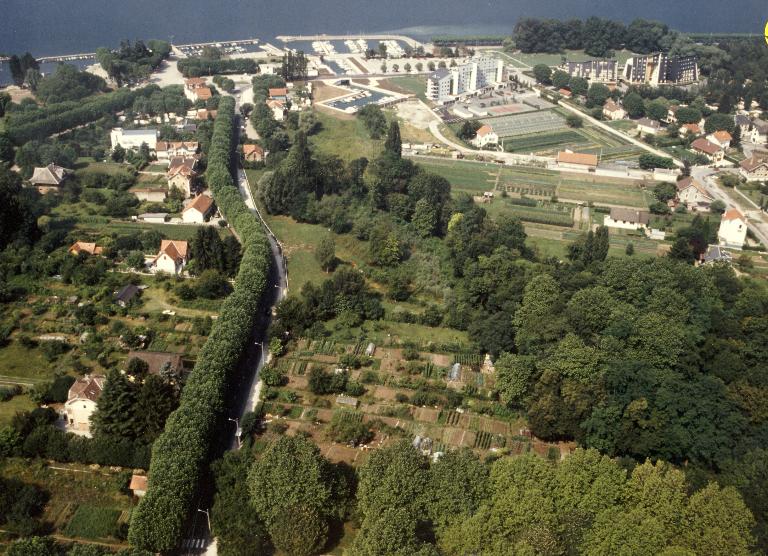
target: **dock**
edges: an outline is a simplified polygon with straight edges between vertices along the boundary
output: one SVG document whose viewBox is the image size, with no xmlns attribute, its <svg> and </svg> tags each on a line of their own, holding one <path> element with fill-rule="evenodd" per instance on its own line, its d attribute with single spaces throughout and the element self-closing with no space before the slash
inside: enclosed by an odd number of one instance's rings
<svg viewBox="0 0 768 556">
<path fill-rule="evenodd" d="M 424 45 L 412 38 L 404 35 L 380 34 L 365 34 L 343 35 L 334 35 L 321 34 L 317 35 L 283 35 L 275 37 L 284 43 L 300 41 L 328 41 L 366 40 L 390 40 L 401 41 L 407 44 L 412 48 L 416 48 Z"/>
<path fill-rule="evenodd" d="M 56 56 L 51 56 L 36 58 L 37 62 L 42 63 L 53 63 L 74 61 L 81 60 L 89 60 L 97 58 L 95 53 L 81 53 L 79 54 L 75 54 Z"/>
</svg>

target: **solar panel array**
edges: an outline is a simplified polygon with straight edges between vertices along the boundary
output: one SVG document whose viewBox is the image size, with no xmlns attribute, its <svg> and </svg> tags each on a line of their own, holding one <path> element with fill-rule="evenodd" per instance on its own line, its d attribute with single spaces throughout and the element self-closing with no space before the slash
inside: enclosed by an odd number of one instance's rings
<svg viewBox="0 0 768 556">
<path fill-rule="evenodd" d="M 481 119 L 482 122 L 491 126 L 496 134 L 500 137 L 507 137 L 523 135 L 540 132 L 560 130 L 566 127 L 565 119 L 551 111 L 538 111 L 514 115 Z"/>
</svg>

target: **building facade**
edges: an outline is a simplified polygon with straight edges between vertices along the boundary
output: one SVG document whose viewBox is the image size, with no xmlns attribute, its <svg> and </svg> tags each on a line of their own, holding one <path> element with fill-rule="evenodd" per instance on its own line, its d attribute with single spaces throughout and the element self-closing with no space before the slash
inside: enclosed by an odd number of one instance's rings
<svg viewBox="0 0 768 556">
<path fill-rule="evenodd" d="M 102 392 L 104 384 L 105 377 L 101 376 L 93 376 L 87 375 L 76 380 L 69 389 L 67 402 L 64 404 L 63 415 L 66 421 L 66 427 L 68 431 L 83 435 L 90 435 L 90 419 L 97 407 L 97 402 Z"/>
<path fill-rule="evenodd" d="M 618 75 L 618 65 L 616 60 L 606 59 L 600 60 L 574 61 L 566 61 L 561 65 L 561 69 L 566 72 L 572 77 L 578 77 L 587 79 L 594 82 L 616 82 Z"/>
<path fill-rule="evenodd" d="M 745 217 L 736 209 L 729 209 L 723 216 L 718 231 L 718 241 L 721 246 L 739 249 L 742 249 L 746 240 L 747 230 L 747 225 Z"/>
<path fill-rule="evenodd" d="M 693 83 L 699 79 L 699 72 L 696 56 L 686 56 L 671 58 L 664 53 L 656 53 L 640 56 L 636 56 L 627 60 L 622 76 L 625 81 L 632 83 L 643 83 L 655 86 L 663 84 L 680 84 Z"/>
<path fill-rule="evenodd" d="M 492 87 L 503 81 L 503 61 L 492 57 L 481 56 L 469 59 L 466 63 L 447 69 L 441 69 L 434 72 L 427 77 L 427 98 L 435 102 L 446 102 L 466 94 L 470 94 L 488 87 Z"/>
<path fill-rule="evenodd" d="M 152 152 L 156 152 L 158 133 L 157 129 L 140 129 L 128 130 L 121 128 L 112 128 L 110 135 L 112 150 L 119 145 L 126 150 L 139 149 L 142 144 L 146 143 Z"/>
</svg>

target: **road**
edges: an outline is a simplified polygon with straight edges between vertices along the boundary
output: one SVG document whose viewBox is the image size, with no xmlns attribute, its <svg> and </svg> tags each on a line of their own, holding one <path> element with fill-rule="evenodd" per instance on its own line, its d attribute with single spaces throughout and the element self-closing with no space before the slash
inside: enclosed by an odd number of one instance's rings
<svg viewBox="0 0 768 556">
<path fill-rule="evenodd" d="M 232 449 L 239 449 L 239 422 L 245 414 L 254 410 L 259 401 L 263 383 L 259 378 L 259 374 L 265 362 L 268 345 L 268 330 L 272 315 L 271 308 L 276 305 L 287 295 L 288 289 L 287 265 L 282 253 L 282 248 L 276 237 L 262 217 L 254 201 L 245 172 L 239 167 L 237 173 L 238 187 L 247 207 L 261 220 L 271 247 L 273 260 L 268 278 L 267 285 L 260 304 L 261 312 L 255 316 L 251 336 L 240 363 L 241 369 L 239 376 L 243 377 L 241 383 L 235 386 L 238 392 L 234 403 L 230 408 L 228 418 L 231 422 L 231 428 L 227 433 L 226 443 Z M 211 538 L 205 514 L 197 511 L 191 521 L 183 542 L 180 554 L 216 556 L 217 552 L 215 539 Z"/>
<path fill-rule="evenodd" d="M 702 184 L 715 199 L 720 200 L 726 205 L 727 209 L 734 208 L 740 211 L 747 219 L 748 226 L 755 236 L 764 246 L 768 247 L 768 224 L 765 213 L 750 199 L 742 195 L 746 203 L 753 206 L 755 210 L 750 210 L 746 211 L 740 206 L 726 193 L 721 185 L 717 181 L 715 177 L 717 173 L 714 169 L 704 166 L 696 166 L 691 169 L 691 176 Z"/>
</svg>

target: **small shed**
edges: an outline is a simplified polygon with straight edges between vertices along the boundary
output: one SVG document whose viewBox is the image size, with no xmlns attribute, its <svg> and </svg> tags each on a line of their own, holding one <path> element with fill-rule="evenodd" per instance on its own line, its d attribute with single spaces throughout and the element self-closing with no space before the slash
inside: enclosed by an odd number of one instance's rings
<svg viewBox="0 0 768 556">
<path fill-rule="evenodd" d="M 147 488 L 148 478 L 143 475 L 137 475 L 133 474 L 131 478 L 129 489 L 133 492 L 134 496 L 140 498 L 144 496 L 146 492 Z"/>
<path fill-rule="evenodd" d="M 119 306 L 123 307 L 127 307 L 134 298 L 139 295 L 141 290 L 136 286 L 132 284 L 128 284 L 122 288 L 114 294 L 115 301 Z"/>
<path fill-rule="evenodd" d="M 343 395 L 339 395 L 336 399 L 336 403 L 340 405 L 347 406 L 353 408 L 357 408 L 358 404 L 358 399 L 350 396 Z"/>
<path fill-rule="evenodd" d="M 371 342 L 372 343 L 369 343 L 365 351 L 365 355 L 368 357 L 372 357 L 374 355 L 375 351 L 375 344 Z"/>
</svg>

